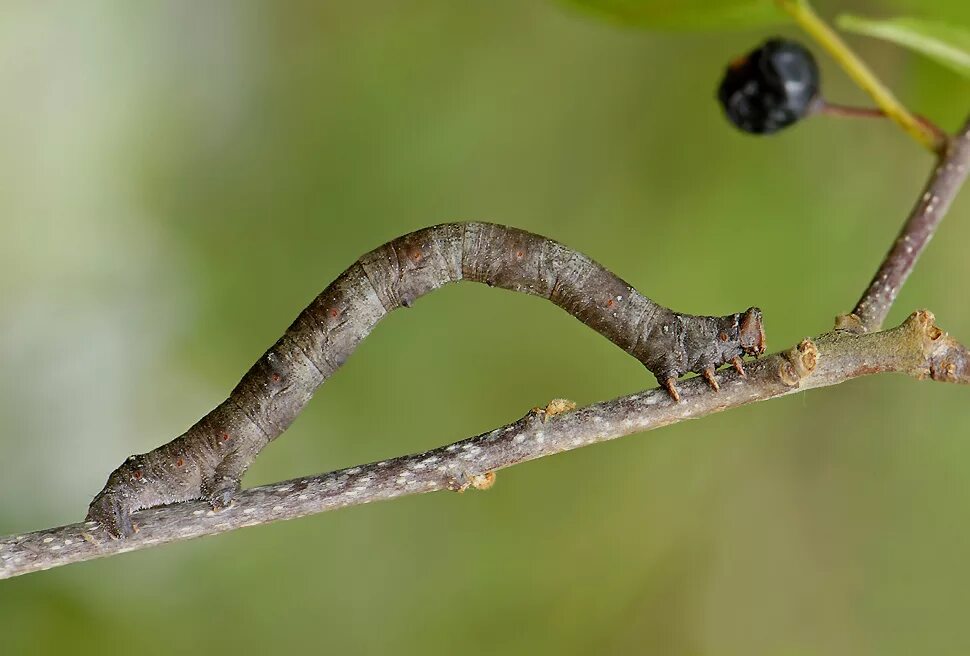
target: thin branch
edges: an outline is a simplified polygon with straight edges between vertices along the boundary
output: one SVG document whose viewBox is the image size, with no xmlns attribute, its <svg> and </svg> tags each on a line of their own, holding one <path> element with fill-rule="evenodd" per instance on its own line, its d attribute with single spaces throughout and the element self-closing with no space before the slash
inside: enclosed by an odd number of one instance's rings
<svg viewBox="0 0 970 656">
<path fill-rule="evenodd" d="M 93 521 L 0 538 L 0 579 L 144 548 L 335 509 L 428 492 L 491 487 L 496 470 L 527 461 L 799 391 L 837 384 L 862 375 L 893 372 L 951 382 L 970 383 L 970 352 L 933 325 L 933 314 L 923 311 L 912 314 L 901 326 L 884 332 L 861 335 L 837 330 L 750 364 L 746 378 L 733 371 L 724 371 L 719 393 L 710 390 L 701 376 L 683 382 L 681 403 L 674 402 L 662 387 L 555 415 L 553 408 L 532 411 L 520 420 L 481 435 L 426 452 L 241 491 L 230 508 L 215 512 L 206 502 L 191 502 L 141 511 L 133 515 L 139 531 L 127 540 L 110 539 Z"/>
<path fill-rule="evenodd" d="M 840 318 L 840 327 L 866 331 L 879 330 L 899 292 L 923 250 L 929 242 L 964 182 L 970 170 L 970 116 L 962 129 L 948 141 L 948 145 L 894 243 L 867 289 L 858 302 L 850 316 Z"/>
</svg>

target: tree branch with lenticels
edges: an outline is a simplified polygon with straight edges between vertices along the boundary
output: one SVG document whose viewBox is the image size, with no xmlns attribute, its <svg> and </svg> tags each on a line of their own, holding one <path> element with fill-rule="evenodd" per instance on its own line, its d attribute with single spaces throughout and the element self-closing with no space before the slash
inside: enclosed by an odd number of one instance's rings
<svg viewBox="0 0 970 656">
<path fill-rule="evenodd" d="M 0 579 L 173 542 L 370 503 L 430 492 L 490 488 L 495 481 L 495 471 L 528 461 L 792 393 L 837 384 L 861 376 L 897 372 L 914 377 L 960 383 L 970 383 L 970 352 L 936 326 L 930 312 L 916 312 L 899 327 L 881 332 L 862 334 L 837 329 L 751 363 L 745 377 L 730 369 L 723 374 L 720 393 L 712 393 L 702 378 L 692 378 L 681 385 L 682 402 L 676 402 L 660 387 L 580 408 L 559 398 L 543 408 L 534 408 L 521 419 L 467 439 L 426 451 L 239 491 L 230 507 L 215 511 L 208 502 L 199 500 L 141 510 L 135 516 L 141 530 L 125 540 L 111 539 L 92 521 L 0 538 Z"/>
</svg>

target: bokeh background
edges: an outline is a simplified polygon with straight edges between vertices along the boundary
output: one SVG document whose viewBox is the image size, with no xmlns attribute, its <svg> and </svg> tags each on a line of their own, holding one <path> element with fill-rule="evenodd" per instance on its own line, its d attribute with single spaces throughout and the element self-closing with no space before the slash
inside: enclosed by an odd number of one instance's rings
<svg viewBox="0 0 970 656">
<path fill-rule="evenodd" d="M 834 315 L 852 307 L 919 191 L 933 160 L 888 123 L 819 118 L 772 138 L 750 138 L 729 128 L 712 96 L 726 61 L 786 27 L 724 33 L 660 34 L 618 28 L 547 0 L 308 2 L 226 2 L 4 2 L 0 19 L 0 535 L 77 521 L 118 462 L 170 439 L 215 405 L 307 302 L 361 253 L 416 227 L 458 219 L 488 219 L 547 234 L 591 254 L 657 300 L 685 312 L 723 314 L 757 304 L 764 310 L 771 348 L 829 329 Z M 137 651 L 141 654 L 291 652 L 359 653 L 956 654 L 970 650 L 970 485 L 970 403 L 965 389 L 883 375 L 750 407 L 505 470 L 490 492 L 406 498 L 67 567 L 0 583 L 0 653 Z M 506 423 L 556 396 L 588 404 L 655 384 L 638 363 L 547 302 L 465 284 L 446 288 L 383 322 L 288 432 L 262 454 L 245 483 L 264 483 L 426 449 Z M 944 328 L 970 341 L 970 195 L 964 193 L 903 292 L 889 322 L 930 307 Z M 908 104 L 952 131 L 970 106 L 970 86 L 945 70 L 888 44 L 851 39 Z M 857 13 L 913 12 L 970 24 L 970 7 L 963 0 L 852 2 Z M 836 101 L 867 102 L 822 55 L 826 94 Z M 844 3 L 818 3 L 828 15 Z"/>
</svg>

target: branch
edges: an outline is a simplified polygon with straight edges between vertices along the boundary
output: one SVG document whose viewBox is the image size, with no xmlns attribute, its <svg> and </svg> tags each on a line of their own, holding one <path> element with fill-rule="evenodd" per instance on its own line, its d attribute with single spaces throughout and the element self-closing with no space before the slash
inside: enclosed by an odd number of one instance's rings
<svg viewBox="0 0 970 656">
<path fill-rule="evenodd" d="M 849 317 L 840 317 L 840 327 L 865 331 L 879 330 L 899 292 L 923 250 L 929 242 L 964 182 L 970 170 L 970 116 L 963 127 L 949 142 L 920 197 L 902 228 L 900 233 L 868 287 Z"/>
<path fill-rule="evenodd" d="M 934 325 L 933 314 L 923 310 L 910 316 L 901 326 L 884 332 L 865 334 L 836 330 L 750 364 L 746 378 L 733 371 L 724 372 L 719 394 L 709 390 L 701 376 L 683 382 L 681 403 L 674 402 L 662 387 L 571 411 L 561 412 L 555 407 L 533 410 L 522 419 L 489 432 L 430 451 L 242 491 L 229 508 L 215 512 L 207 502 L 191 502 L 150 509 L 134 514 L 139 532 L 125 540 L 110 539 L 91 521 L 0 539 L 0 579 L 148 547 L 408 495 L 445 490 L 486 489 L 495 480 L 493 471 L 531 460 L 795 392 L 832 385 L 863 375 L 894 372 L 949 382 L 970 383 L 970 352 Z"/>
</svg>

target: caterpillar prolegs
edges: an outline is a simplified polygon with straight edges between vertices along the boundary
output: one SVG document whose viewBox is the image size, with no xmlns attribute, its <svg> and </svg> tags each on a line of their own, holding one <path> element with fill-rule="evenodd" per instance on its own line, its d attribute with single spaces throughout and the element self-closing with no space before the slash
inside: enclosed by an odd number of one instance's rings
<svg viewBox="0 0 970 656">
<path fill-rule="evenodd" d="M 675 380 L 687 372 L 701 373 L 716 391 L 715 368 L 730 362 L 743 375 L 741 356 L 762 354 L 765 346 L 760 311 L 756 308 L 721 317 L 681 315 L 652 301 L 593 260 L 553 240 L 521 230 L 488 223 L 450 223 L 419 230 L 396 239 L 361 257 L 309 304 L 276 343 L 247 372 L 226 400 L 173 441 L 145 454 L 132 456 L 116 469 L 89 507 L 88 519 L 97 521 L 113 536 L 129 536 L 135 531 L 130 514 L 139 509 L 204 498 L 216 509 L 227 506 L 240 487 L 242 476 L 260 451 L 291 424 L 319 386 L 333 374 L 386 314 L 399 307 L 410 307 L 417 298 L 452 281 L 468 280 L 547 298 L 642 362 L 679 402 Z"/>
</svg>

